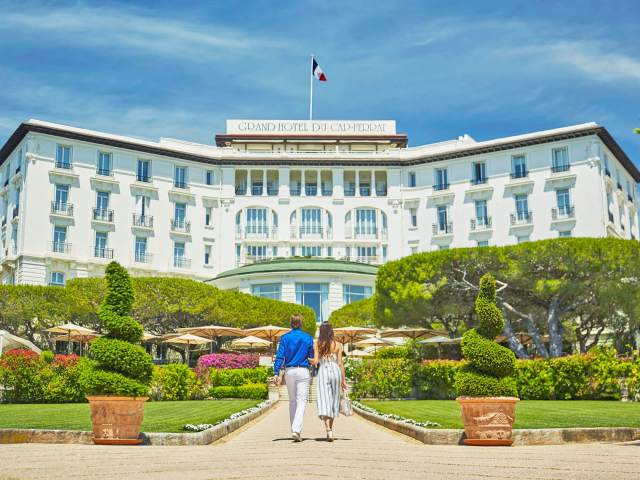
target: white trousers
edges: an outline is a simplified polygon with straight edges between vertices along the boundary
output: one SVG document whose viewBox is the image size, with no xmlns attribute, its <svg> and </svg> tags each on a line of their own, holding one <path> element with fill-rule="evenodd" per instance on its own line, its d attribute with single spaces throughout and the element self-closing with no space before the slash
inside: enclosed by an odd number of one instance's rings
<svg viewBox="0 0 640 480">
<path fill-rule="evenodd" d="M 288 391 L 289 399 L 289 406 L 291 429 L 293 433 L 302 433 L 304 413 L 308 399 L 310 380 L 310 374 L 308 368 L 297 367 L 286 369 L 285 375 L 285 379 Z"/>
</svg>

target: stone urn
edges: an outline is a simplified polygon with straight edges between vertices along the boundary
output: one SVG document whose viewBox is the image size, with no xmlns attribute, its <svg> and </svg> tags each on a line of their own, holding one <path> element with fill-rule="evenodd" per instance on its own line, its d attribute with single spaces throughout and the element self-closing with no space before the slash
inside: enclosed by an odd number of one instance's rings
<svg viewBox="0 0 640 480">
<path fill-rule="evenodd" d="M 149 397 L 94 396 L 87 396 L 90 404 L 94 443 L 100 445 L 136 445 L 143 442 L 139 437 L 144 411 L 144 403 Z"/>
<path fill-rule="evenodd" d="M 460 397 L 456 399 L 461 406 L 465 433 L 466 437 L 463 442 L 465 445 L 486 446 L 509 446 L 513 444 L 512 429 L 515 419 L 515 407 L 519 399 L 515 397 Z"/>
</svg>

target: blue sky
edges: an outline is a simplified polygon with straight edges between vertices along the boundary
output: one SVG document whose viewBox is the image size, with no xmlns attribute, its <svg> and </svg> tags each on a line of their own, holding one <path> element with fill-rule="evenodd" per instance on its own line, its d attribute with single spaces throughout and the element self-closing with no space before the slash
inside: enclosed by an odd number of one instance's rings
<svg viewBox="0 0 640 480">
<path fill-rule="evenodd" d="M 185 1 L 128 2 L 0 1 L 0 143 L 4 141 L 23 119 L 35 118 L 150 139 L 166 136 L 212 144 L 214 133 L 224 132 L 226 118 L 307 118 L 308 110 L 309 53 L 315 53 L 330 81 L 316 85 L 314 108 L 317 119 L 396 119 L 399 131 L 407 133 L 413 145 L 448 139 L 467 133 L 479 140 L 591 121 L 604 124 L 640 166 L 640 136 L 632 133 L 640 124 L 640 51 L 638 47 L 639 1 L 441 1 L 311 1 L 283 2 L 242 0 L 189 3 Z"/>
</svg>

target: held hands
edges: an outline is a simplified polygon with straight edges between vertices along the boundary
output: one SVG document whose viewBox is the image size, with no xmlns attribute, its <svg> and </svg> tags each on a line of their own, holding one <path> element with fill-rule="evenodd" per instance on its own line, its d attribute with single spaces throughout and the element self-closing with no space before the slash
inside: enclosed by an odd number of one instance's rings
<svg viewBox="0 0 640 480">
<path fill-rule="evenodd" d="M 346 391 L 347 389 L 347 384 L 345 379 L 342 379 L 341 385 L 342 389 Z"/>
<path fill-rule="evenodd" d="M 274 376 L 273 382 L 276 387 L 280 386 L 281 382 L 281 378 L 278 374 L 278 376 Z"/>
</svg>

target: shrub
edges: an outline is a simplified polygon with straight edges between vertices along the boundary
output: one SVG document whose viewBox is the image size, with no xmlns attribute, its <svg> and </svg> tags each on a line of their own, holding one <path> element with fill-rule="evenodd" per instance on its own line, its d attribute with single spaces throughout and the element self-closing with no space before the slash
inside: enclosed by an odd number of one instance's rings
<svg viewBox="0 0 640 480">
<path fill-rule="evenodd" d="M 80 382 L 86 394 L 93 395 L 116 395 L 140 397 L 148 394 L 153 366 L 151 356 L 147 354 L 141 346 L 133 344 L 141 340 L 143 329 L 130 315 L 134 297 L 130 279 L 126 270 L 116 262 L 111 262 L 106 269 L 106 278 L 107 288 L 105 297 L 99 309 L 98 314 L 107 335 L 93 342 L 89 350 L 94 359 L 93 368 L 83 368 L 80 375 Z"/>
<path fill-rule="evenodd" d="M 186 364 L 170 364 L 165 366 L 155 367 L 153 373 L 153 379 L 151 385 L 151 394 L 153 400 L 187 400 L 198 396 L 197 388 L 199 383 L 195 373 Z"/>
<path fill-rule="evenodd" d="M 53 352 L 49 350 L 43 350 L 40 355 L 40 358 L 46 363 L 51 363 L 54 359 L 55 356 Z"/>
<path fill-rule="evenodd" d="M 362 361 L 354 368 L 353 375 L 355 383 L 353 390 L 353 396 L 357 398 L 369 397 L 382 398 L 405 398 L 410 396 L 412 392 L 413 378 L 416 364 L 406 359 L 368 359 Z"/>
<path fill-rule="evenodd" d="M 447 360 L 424 361 L 417 369 L 415 379 L 418 396 L 424 399 L 455 399 L 456 395 L 454 385 L 454 381 L 457 370 L 465 363 L 462 362 Z"/>
<path fill-rule="evenodd" d="M 517 388 L 520 398 L 525 399 L 550 400 L 555 398 L 555 392 L 554 375 L 552 370 L 549 366 L 549 361 L 542 359 L 533 359 L 531 360 L 518 360 L 516 363 L 515 377 Z"/>
<path fill-rule="evenodd" d="M 46 364 L 37 353 L 29 350 L 13 349 L 5 352 L 0 359 L 0 383 L 5 389 L 3 393 L 3 401 L 10 403 L 37 403 L 43 400 L 47 377 L 41 373 Z"/>
<path fill-rule="evenodd" d="M 476 301 L 475 308 L 479 321 L 478 329 L 470 329 L 464 334 L 461 344 L 463 356 L 469 363 L 457 371 L 455 379 L 455 386 L 458 396 L 517 396 L 516 381 L 509 376 L 513 374 L 515 367 L 515 355 L 511 350 L 498 344 L 494 340 L 504 327 L 504 321 L 501 313 L 496 304 L 496 281 L 490 274 L 486 274 L 481 278 L 479 291 Z"/>
<path fill-rule="evenodd" d="M 272 368 L 259 367 L 250 369 L 246 368 L 240 369 L 212 369 L 210 375 L 210 379 L 212 387 L 221 386 L 239 386 L 247 384 L 266 384 L 269 377 L 272 373 Z"/>
<path fill-rule="evenodd" d="M 229 369 L 250 368 L 257 368 L 259 361 L 259 356 L 254 354 L 210 354 L 201 356 L 198 360 L 198 367 L 201 368 Z"/>
<path fill-rule="evenodd" d="M 209 396 L 216 399 L 231 398 L 253 399 L 258 400 L 267 398 L 268 392 L 268 388 L 266 384 L 245 384 L 247 385 L 235 386 L 220 386 L 212 387 L 209 391 Z"/>
<path fill-rule="evenodd" d="M 70 355 L 55 355 L 54 360 L 48 365 L 51 372 L 45 387 L 43 402 L 47 403 L 78 403 L 86 401 L 79 383 L 80 375 L 83 367 L 79 356 L 72 354 Z"/>
<path fill-rule="evenodd" d="M 238 386 L 219 386 L 217 387 L 213 387 L 209 389 L 209 396 L 214 399 L 233 398 L 238 398 Z"/>
<path fill-rule="evenodd" d="M 403 346 L 397 346 L 395 347 L 387 347 L 379 350 L 374 354 L 375 358 L 384 359 L 407 359 L 411 358 L 411 354 L 408 348 Z"/>
</svg>

